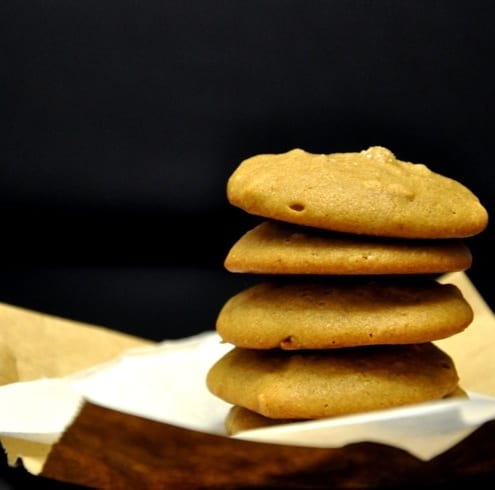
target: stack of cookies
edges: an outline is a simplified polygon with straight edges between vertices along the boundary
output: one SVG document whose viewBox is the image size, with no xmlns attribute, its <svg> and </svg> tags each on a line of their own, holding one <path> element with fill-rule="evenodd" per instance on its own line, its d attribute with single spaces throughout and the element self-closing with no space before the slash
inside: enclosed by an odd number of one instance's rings
<svg viewBox="0 0 495 490">
<path fill-rule="evenodd" d="M 264 219 L 235 243 L 224 261 L 229 272 L 256 274 L 260 281 L 230 298 L 218 314 L 216 329 L 222 340 L 234 346 L 208 370 L 206 382 L 211 393 L 233 405 L 225 421 L 228 434 L 248 429 L 296 420 L 307 420 L 403 406 L 457 395 L 464 396 L 453 359 L 432 342 L 462 332 L 473 320 L 473 310 L 454 284 L 442 284 L 435 279 L 441 274 L 469 269 L 473 259 L 465 240 L 486 228 L 489 216 L 477 197 L 461 183 L 431 171 L 424 165 L 400 161 L 385 147 L 373 147 L 360 152 L 319 155 L 296 149 L 283 154 L 256 155 L 242 162 L 228 179 L 227 192 L 229 203 Z"/>
</svg>

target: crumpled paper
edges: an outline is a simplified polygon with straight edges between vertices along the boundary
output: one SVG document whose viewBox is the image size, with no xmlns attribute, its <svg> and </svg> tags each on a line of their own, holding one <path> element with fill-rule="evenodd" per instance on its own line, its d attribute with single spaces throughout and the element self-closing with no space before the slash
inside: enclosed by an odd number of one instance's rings
<svg viewBox="0 0 495 490">
<path fill-rule="evenodd" d="M 64 376 L 48 377 L 9 384 L 0 388 L 0 436 L 14 440 L 31 441 L 36 444 L 54 444 L 73 420 L 84 400 L 116 410 L 191 429 L 217 434 L 224 434 L 224 419 L 230 405 L 212 395 L 206 388 L 205 379 L 209 367 L 233 346 L 222 342 L 215 331 L 206 331 L 193 337 L 127 349 L 110 360 Z M 477 354 L 475 365 L 483 366 L 483 373 L 494 373 L 495 321 L 493 315 L 476 291 L 465 274 L 456 273 L 442 280 L 459 284 L 475 311 L 475 319 L 465 332 L 436 343 L 453 357 L 459 372 L 462 386 L 470 395 L 469 399 L 460 398 L 443 400 L 394 409 L 349 416 L 288 424 L 243 432 L 235 437 L 258 441 L 324 447 L 340 447 L 351 442 L 366 441 L 381 442 L 404 449 L 421 459 L 428 460 L 451 447 L 489 420 L 495 419 L 495 382 L 493 376 L 482 376 L 470 370 L 473 363 L 472 352 Z"/>
</svg>

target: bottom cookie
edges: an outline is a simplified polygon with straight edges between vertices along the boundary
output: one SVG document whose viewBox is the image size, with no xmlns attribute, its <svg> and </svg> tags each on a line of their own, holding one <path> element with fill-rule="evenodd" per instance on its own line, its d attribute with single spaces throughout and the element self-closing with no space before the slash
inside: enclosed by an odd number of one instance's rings
<svg viewBox="0 0 495 490">
<path fill-rule="evenodd" d="M 225 419 L 225 427 L 227 435 L 231 436 L 248 430 L 257 429 L 303 421 L 304 420 L 292 419 L 275 419 L 267 417 L 246 408 L 234 405 L 230 409 Z M 466 392 L 459 386 L 453 392 L 445 397 L 444 398 L 458 397 L 467 398 L 468 396 Z"/>
</svg>

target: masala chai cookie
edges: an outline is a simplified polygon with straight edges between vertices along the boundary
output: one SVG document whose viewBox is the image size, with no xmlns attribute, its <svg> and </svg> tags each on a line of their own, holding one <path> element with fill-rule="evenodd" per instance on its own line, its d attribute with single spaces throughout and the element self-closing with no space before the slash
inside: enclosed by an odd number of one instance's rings
<svg viewBox="0 0 495 490">
<path fill-rule="evenodd" d="M 259 349 L 332 349 L 362 345 L 419 343 L 441 339 L 460 332 L 470 324 L 473 318 L 473 310 L 458 288 L 452 284 L 441 284 L 432 279 L 402 281 L 381 279 L 377 280 L 354 278 L 331 278 L 311 279 L 284 278 L 279 280 L 262 282 L 241 291 L 229 299 L 220 310 L 216 322 L 216 330 L 224 341 L 240 347 Z"/>
<path fill-rule="evenodd" d="M 478 234 L 487 226 L 488 218 L 487 212 L 478 199 L 469 189 L 457 181 L 434 172 L 423 164 L 398 160 L 390 150 L 376 145 L 360 152 L 324 154 L 313 154 L 300 149 L 295 149 L 285 153 L 256 155 L 241 162 L 228 179 L 227 186 L 227 195 L 229 202 L 251 214 L 296 224 L 343 232 L 370 235 L 409 238 L 462 238 Z"/>
<path fill-rule="evenodd" d="M 334 232 L 271 220 L 266 220 L 245 233 L 230 249 L 224 261 L 225 268 L 231 272 L 273 274 L 357 274 L 369 275 L 388 274 L 437 274 L 465 270 L 472 266 L 472 254 L 463 239 L 428 240 L 396 239 Z"/>
<path fill-rule="evenodd" d="M 218 360 L 208 371 L 206 382 L 211 393 L 229 403 L 243 407 L 270 418 L 279 419 L 314 419 L 391 408 L 443 398 L 456 390 L 459 380 L 453 360 L 443 351 L 431 343 L 405 345 L 373 346 L 311 351 L 258 350 L 235 347 Z"/>
</svg>

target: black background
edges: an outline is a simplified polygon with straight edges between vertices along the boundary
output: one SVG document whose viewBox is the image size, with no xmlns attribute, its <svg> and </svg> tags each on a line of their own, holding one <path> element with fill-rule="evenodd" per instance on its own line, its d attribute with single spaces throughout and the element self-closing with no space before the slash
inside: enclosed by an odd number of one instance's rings
<svg viewBox="0 0 495 490">
<path fill-rule="evenodd" d="M 0 11 L 0 301 L 108 327 L 157 340 L 182 337 L 213 328 L 216 315 L 223 302 L 253 279 L 231 274 L 223 270 L 223 257 L 236 239 L 259 220 L 229 206 L 225 194 L 226 179 L 242 159 L 258 153 L 283 152 L 298 147 L 314 152 L 358 151 L 377 144 L 390 148 L 400 159 L 425 163 L 433 170 L 461 181 L 477 195 L 490 213 L 495 209 L 493 150 L 495 3 L 490 1 L 346 1 L 252 0 L 248 1 L 76 0 L 1 1 Z M 485 232 L 468 240 L 475 260 L 468 274 L 492 308 L 495 304 L 491 276 L 494 233 L 490 224 Z"/>
</svg>

